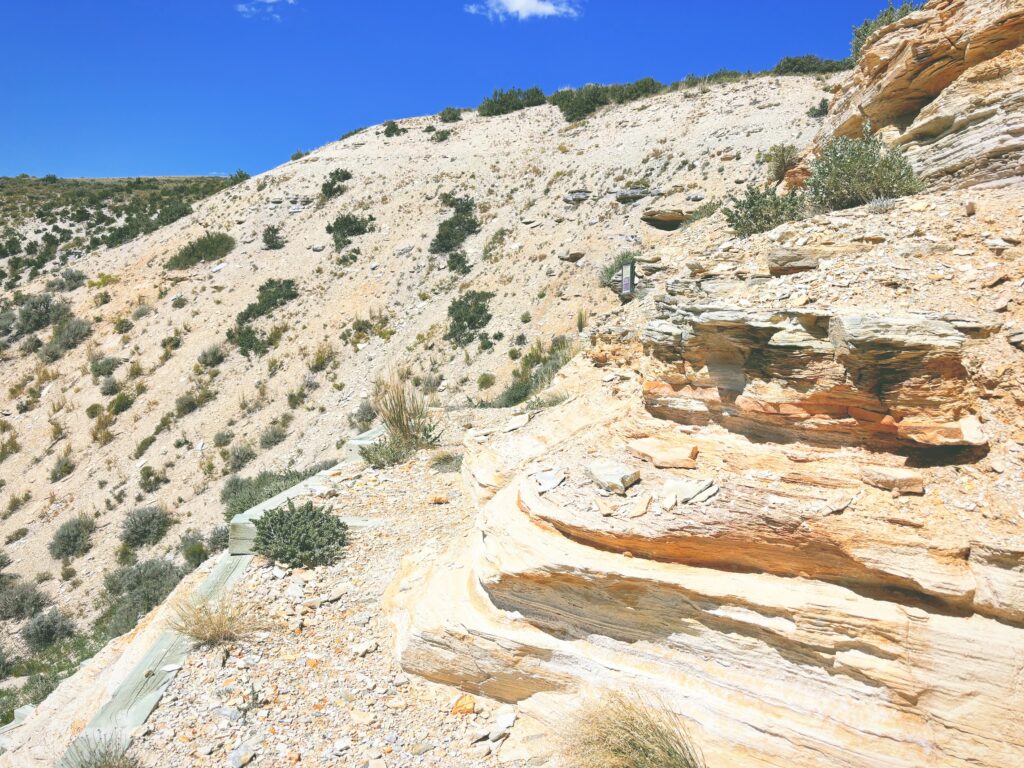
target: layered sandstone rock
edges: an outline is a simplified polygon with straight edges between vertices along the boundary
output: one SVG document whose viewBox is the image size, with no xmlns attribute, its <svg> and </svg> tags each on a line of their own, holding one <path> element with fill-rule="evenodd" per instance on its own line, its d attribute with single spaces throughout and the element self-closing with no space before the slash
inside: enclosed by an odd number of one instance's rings
<svg viewBox="0 0 1024 768">
<path fill-rule="evenodd" d="M 711 764 L 719 766 L 1001 766 L 1015 764 L 1024 750 L 1024 693 L 1017 682 L 1024 673 L 1024 537 L 971 524 L 944 495 L 896 496 L 864 478 L 920 476 L 926 486 L 947 480 L 946 468 L 908 467 L 908 458 L 850 448 L 781 447 L 712 425 L 687 431 L 644 412 L 639 370 L 599 384 L 600 372 L 581 365 L 568 374 L 581 387 L 590 386 L 601 406 L 583 411 L 571 403 L 482 449 L 471 439 L 468 476 L 508 479 L 482 507 L 475 534 L 449 553 L 423 552 L 392 590 L 399 652 L 406 670 L 520 705 L 523 712 L 555 726 L 591 686 L 634 686 L 658 692 L 686 719 Z M 624 497 L 603 495 L 589 479 L 588 465 L 597 458 L 626 463 L 642 478 Z M 697 450 L 695 469 L 663 469 L 629 449 L 641 439 Z M 543 493 L 536 477 L 556 467 L 565 481 Z M 517 447 L 541 444 L 552 449 L 517 460 Z M 689 483 L 704 490 L 691 496 L 671 492 Z"/>
<path fill-rule="evenodd" d="M 920 10 L 879 31 L 867 42 L 856 70 L 837 94 L 817 138 L 818 146 L 832 137 L 862 135 L 866 124 L 906 151 L 914 166 L 931 187 L 1007 184 L 1024 178 L 1024 4 L 1019 0 L 934 0 Z M 803 173 L 798 171 L 787 180 L 794 184 Z"/>
</svg>

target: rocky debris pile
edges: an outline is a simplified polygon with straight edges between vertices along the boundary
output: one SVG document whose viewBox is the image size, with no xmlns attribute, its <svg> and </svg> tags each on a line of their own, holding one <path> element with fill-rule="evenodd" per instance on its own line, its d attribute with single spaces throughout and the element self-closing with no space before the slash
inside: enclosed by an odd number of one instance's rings
<svg viewBox="0 0 1024 768">
<path fill-rule="evenodd" d="M 378 525 L 352 531 L 344 559 L 335 566 L 293 570 L 257 559 L 234 592 L 267 627 L 246 639 L 221 648 L 194 650 L 132 748 L 132 753 L 149 765 L 242 766 L 340 765 L 373 768 L 487 765 L 509 734 L 516 719 L 515 708 L 455 692 L 411 677 L 401 670 L 389 650 L 393 639 L 379 600 L 405 553 L 432 537 L 443 539 L 471 523 L 456 474 L 438 474 L 423 458 L 405 467 L 379 472 L 370 470 L 341 484 L 330 503 L 341 515 L 357 512 Z"/>
</svg>

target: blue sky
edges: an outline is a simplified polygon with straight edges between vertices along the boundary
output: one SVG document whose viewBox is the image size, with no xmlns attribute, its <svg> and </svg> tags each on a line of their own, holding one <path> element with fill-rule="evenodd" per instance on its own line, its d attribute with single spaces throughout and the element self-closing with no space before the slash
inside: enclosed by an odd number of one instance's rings
<svg viewBox="0 0 1024 768">
<path fill-rule="evenodd" d="M 448 105 L 474 106 L 496 87 L 540 85 L 545 91 L 592 82 L 623 82 L 650 75 L 665 82 L 722 69 L 767 69 L 784 55 L 809 53 L 840 59 L 848 53 L 851 26 L 880 11 L 884 0 L 369 0 L 0 0 L 4 45 L 0 87 L 0 175 L 121 176 L 231 173 L 239 167 L 254 174 L 282 163 L 294 150 L 316 148 L 353 128 L 389 119 L 435 112 Z"/>
</svg>

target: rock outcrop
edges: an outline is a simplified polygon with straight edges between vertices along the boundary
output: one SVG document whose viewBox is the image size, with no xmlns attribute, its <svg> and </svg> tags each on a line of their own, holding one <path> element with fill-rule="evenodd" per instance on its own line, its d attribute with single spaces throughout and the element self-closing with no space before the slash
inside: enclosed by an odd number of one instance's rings
<svg viewBox="0 0 1024 768">
<path fill-rule="evenodd" d="M 685 718 L 711 765 L 814 767 L 1006 766 L 1024 752 L 1024 656 L 1024 536 L 983 526 L 941 493 L 907 497 L 954 471 L 947 467 L 924 467 L 895 454 L 766 442 L 711 424 L 686 431 L 643 410 L 643 359 L 632 370 L 618 369 L 612 377 L 581 363 L 566 376 L 574 388 L 592 392 L 487 445 L 467 441 L 466 479 L 483 502 L 475 533 L 449 553 L 427 552 L 409 564 L 391 592 L 400 658 L 408 671 L 496 698 L 520 703 L 520 711 L 555 726 L 592 686 L 633 686 L 657 692 Z M 625 465 L 640 474 L 640 481 L 622 494 L 600 490 L 588 469 L 596 459 Z M 664 469 L 629 448 L 640 439 L 696 455 L 695 469 Z M 556 487 L 541 487 L 537 476 L 557 468 L 566 479 Z"/>
<path fill-rule="evenodd" d="M 930 187 L 1010 184 L 1024 177 L 1024 3 L 1019 0 L 933 0 L 920 10 L 877 32 L 867 43 L 854 74 L 837 93 L 817 139 L 818 146 L 832 137 L 862 135 L 866 124 L 904 151 Z M 797 172 L 788 181 L 799 180 Z"/>
</svg>

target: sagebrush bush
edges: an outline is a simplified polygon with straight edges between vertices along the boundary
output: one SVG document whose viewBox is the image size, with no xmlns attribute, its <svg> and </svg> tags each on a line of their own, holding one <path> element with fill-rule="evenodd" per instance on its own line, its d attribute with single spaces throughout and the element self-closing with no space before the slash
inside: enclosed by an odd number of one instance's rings
<svg viewBox="0 0 1024 768">
<path fill-rule="evenodd" d="M 799 194 L 793 193 L 778 196 L 772 187 L 761 187 L 751 184 L 746 187 L 743 197 L 729 196 L 729 206 L 724 209 L 724 214 L 729 224 L 740 238 L 770 230 L 786 222 L 796 220 L 802 215 L 804 206 L 803 198 Z"/>
<path fill-rule="evenodd" d="M 18 335 L 24 335 L 41 330 L 51 325 L 59 322 L 70 315 L 70 305 L 49 293 L 45 292 L 26 297 L 19 307 L 16 326 Z"/>
<path fill-rule="evenodd" d="M 288 279 L 275 279 L 271 278 L 260 285 L 258 289 L 257 301 L 249 304 L 235 317 L 238 325 L 247 324 L 270 313 L 298 297 L 299 293 L 294 280 Z"/>
<path fill-rule="evenodd" d="M 261 434 L 259 440 L 261 448 L 266 449 L 272 448 L 285 440 L 287 436 L 287 430 L 279 424 L 273 423 L 265 428 Z"/>
<path fill-rule="evenodd" d="M 488 373 L 481 373 L 477 380 L 478 389 L 483 390 L 492 387 L 496 381 L 494 374 Z"/>
<path fill-rule="evenodd" d="M 347 525 L 342 521 L 322 508 L 316 507 L 309 501 L 296 508 L 290 500 L 286 506 L 266 511 L 263 516 L 255 520 L 256 534 L 253 546 L 255 552 L 275 562 L 280 562 L 293 567 L 313 567 L 332 564 L 341 557 L 347 540 Z"/>
<path fill-rule="evenodd" d="M 222 348 L 218 345 L 213 345 L 203 350 L 197 358 L 200 365 L 209 368 L 217 367 L 224 361 L 225 355 Z"/>
<path fill-rule="evenodd" d="M 32 650 L 37 652 L 49 647 L 59 640 L 73 636 L 76 630 L 74 622 L 57 609 L 53 608 L 33 618 L 22 628 L 21 634 L 27 646 Z"/>
<path fill-rule="evenodd" d="M 347 189 L 346 182 L 352 179 L 352 173 L 345 169 L 336 169 L 331 171 L 321 187 L 321 192 L 322 196 L 326 201 L 344 193 Z"/>
<path fill-rule="evenodd" d="M 799 161 L 799 150 L 794 144 L 775 144 L 764 153 L 763 160 L 767 164 L 772 180 L 780 183 L 785 177 L 786 173 L 797 165 Z"/>
<path fill-rule="evenodd" d="M 235 240 L 229 234 L 215 232 L 208 233 L 186 245 L 165 263 L 165 269 L 174 270 L 186 269 L 203 262 L 215 261 L 225 257 L 235 248 Z"/>
<path fill-rule="evenodd" d="M 474 214 L 475 202 L 471 197 L 460 197 L 450 193 L 441 194 L 441 201 L 443 205 L 453 210 L 453 214 L 439 224 L 437 233 L 430 244 L 429 249 L 431 253 L 440 254 L 450 253 L 460 248 L 467 238 L 479 231 L 481 225 Z"/>
<path fill-rule="evenodd" d="M 228 472 L 238 472 L 251 462 L 256 457 L 256 453 L 252 446 L 247 443 L 241 443 L 232 446 L 228 451 L 225 464 Z"/>
<path fill-rule="evenodd" d="M 89 322 L 80 318 L 70 316 L 63 319 L 54 326 L 50 340 L 37 350 L 41 358 L 47 362 L 53 362 L 59 359 L 66 352 L 77 347 L 91 335 L 92 330 Z"/>
<path fill-rule="evenodd" d="M 213 553 L 221 551 L 227 548 L 229 543 L 229 528 L 225 524 L 212 529 L 208 536 L 207 545 L 209 550 Z"/>
<path fill-rule="evenodd" d="M 563 754 L 569 768 L 704 768 L 705 764 L 700 750 L 695 747 L 683 722 L 661 701 L 650 702 L 636 694 L 628 696 L 614 691 L 581 710 L 577 716 L 565 724 L 559 740 L 564 743 Z"/>
<path fill-rule="evenodd" d="M 350 427 L 359 433 L 369 430 L 377 416 L 377 413 L 369 399 L 361 400 L 354 412 L 349 415 L 348 420 Z"/>
<path fill-rule="evenodd" d="M 497 116 L 507 114 L 530 107 L 546 104 L 546 98 L 542 90 L 536 86 L 525 90 L 516 88 L 506 90 L 496 89 L 491 96 L 485 99 L 478 108 L 478 114 L 484 117 Z"/>
<path fill-rule="evenodd" d="M 285 242 L 281 235 L 280 227 L 276 225 L 269 225 L 262 231 L 262 241 L 265 249 L 270 250 L 278 250 L 284 248 Z"/>
<path fill-rule="evenodd" d="M 451 123 L 461 121 L 461 110 L 453 107 L 447 107 L 438 114 L 438 120 L 444 123 Z"/>
<path fill-rule="evenodd" d="M 123 522 L 120 537 L 123 544 L 132 549 L 156 544 L 161 541 L 173 523 L 173 518 L 166 510 L 158 506 L 138 507 L 127 514 Z"/>
<path fill-rule="evenodd" d="M 470 290 L 451 302 L 448 309 L 449 325 L 444 337 L 457 346 L 463 347 L 473 340 L 475 332 L 486 326 L 492 318 L 488 305 L 494 294 L 489 292 Z"/>
<path fill-rule="evenodd" d="M 24 619 L 37 614 L 50 603 L 49 597 L 38 589 L 36 585 L 17 579 L 5 577 L 0 583 L 0 619 L 11 620 L 17 620 Z"/>
<path fill-rule="evenodd" d="M 96 527 L 95 518 L 82 514 L 63 523 L 56 531 L 48 547 L 51 555 L 56 559 L 72 558 L 80 556 L 88 552 L 91 547 L 91 536 Z"/>
<path fill-rule="evenodd" d="M 901 150 L 887 147 L 877 136 L 866 135 L 862 138 L 854 139 L 843 137 L 831 140 L 824 146 L 819 156 L 810 163 L 811 174 L 805 186 L 807 196 L 814 208 L 821 211 L 842 210 L 866 204 L 878 198 L 892 199 L 917 193 L 925 188 Z"/>
<path fill-rule="evenodd" d="M 851 48 L 852 58 L 857 62 L 861 57 L 864 46 L 870 36 L 876 31 L 905 17 L 922 6 L 924 2 L 913 2 L 906 0 L 899 5 L 895 5 L 889 0 L 889 5 L 874 18 L 866 20 L 861 24 L 854 27 Z"/>
<path fill-rule="evenodd" d="M 186 570 L 165 559 L 152 559 L 118 568 L 104 577 L 104 592 L 102 599 L 104 609 L 96 623 L 97 630 L 109 637 L 118 636 L 133 629 L 140 618 L 162 602 L 184 576 Z"/>
<path fill-rule="evenodd" d="M 69 449 L 67 450 L 57 458 L 50 472 L 50 478 L 51 482 L 56 482 L 70 475 L 77 466 L 71 457 Z"/>
<path fill-rule="evenodd" d="M 330 224 L 326 226 L 327 233 L 332 235 L 335 250 L 340 251 L 349 246 L 353 238 L 366 234 L 374 229 L 374 216 L 361 217 L 353 214 L 341 214 Z"/>
<path fill-rule="evenodd" d="M 122 362 L 119 358 L 108 356 L 95 356 L 90 359 L 89 365 L 91 374 L 94 378 L 99 379 L 111 376 L 115 370 L 119 367 Z"/>
<path fill-rule="evenodd" d="M 208 558 L 210 553 L 204 538 L 196 529 L 189 529 L 182 534 L 179 542 L 178 549 L 186 563 L 192 570 L 200 565 Z"/>
<path fill-rule="evenodd" d="M 828 98 L 823 98 L 815 105 L 808 109 L 807 115 L 812 118 L 822 118 L 827 116 L 830 104 Z"/>
<path fill-rule="evenodd" d="M 574 122 L 582 119 L 597 111 L 600 107 L 614 103 L 624 103 L 663 92 L 666 86 L 652 78 L 648 77 L 632 83 L 607 85 L 589 84 L 577 89 L 568 88 L 557 91 L 548 98 L 549 102 L 559 108 L 564 118 L 569 122 Z"/>
</svg>

